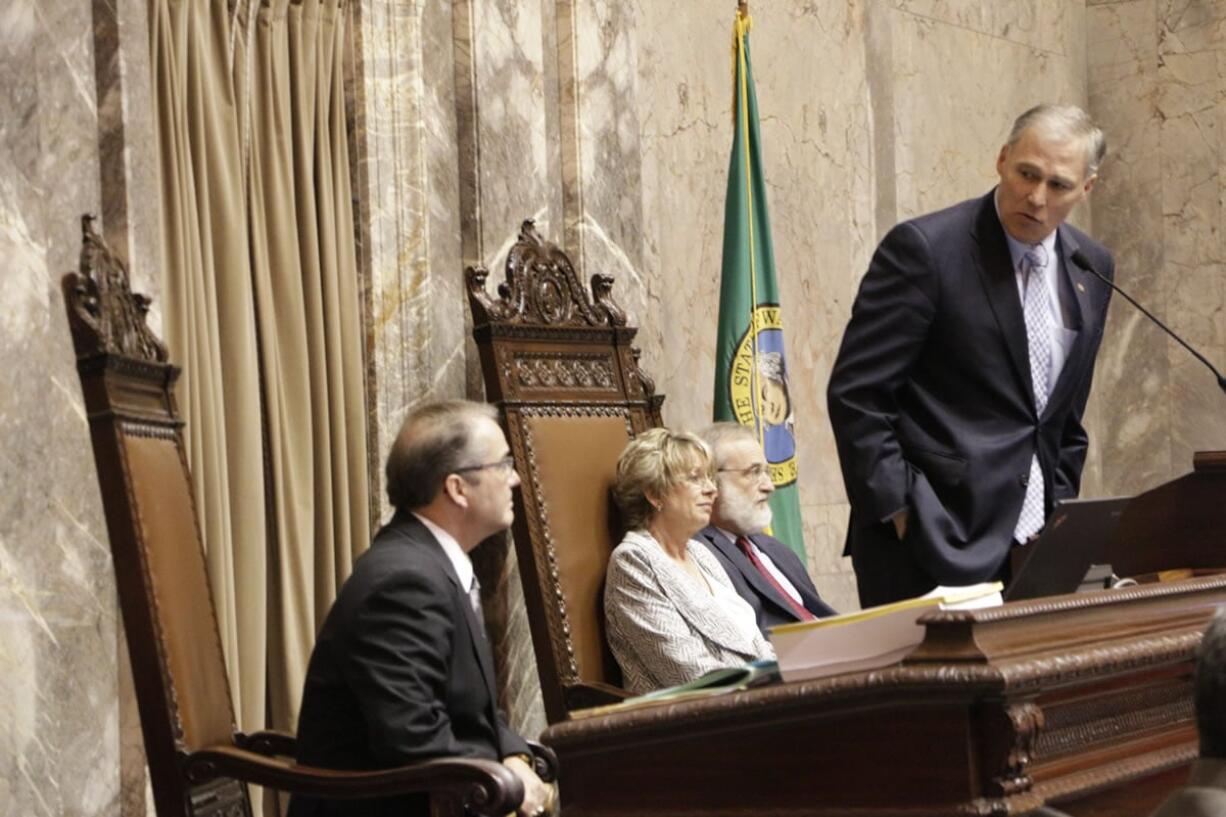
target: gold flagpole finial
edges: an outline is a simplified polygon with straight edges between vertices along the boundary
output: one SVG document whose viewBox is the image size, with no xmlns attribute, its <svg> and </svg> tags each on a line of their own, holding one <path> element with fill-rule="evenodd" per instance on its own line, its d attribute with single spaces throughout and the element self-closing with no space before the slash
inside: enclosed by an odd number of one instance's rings
<svg viewBox="0 0 1226 817">
<path fill-rule="evenodd" d="M 734 27 L 742 36 L 747 33 L 751 25 L 751 17 L 748 2 L 738 2 Z"/>
</svg>

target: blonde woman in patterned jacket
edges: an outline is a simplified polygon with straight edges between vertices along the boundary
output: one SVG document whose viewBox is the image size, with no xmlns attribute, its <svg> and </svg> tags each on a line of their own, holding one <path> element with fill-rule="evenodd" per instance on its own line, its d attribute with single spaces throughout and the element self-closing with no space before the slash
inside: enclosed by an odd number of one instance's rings
<svg viewBox="0 0 1226 817">
<path fill-rule="evenodd" d="M 659 428 L 646 431 L 631 442 L 619 458 L 614 494 L 628 532 L 611 556 L 603 599 L 609 643 L 622 670 L 625 687 L 636 694 L 687 682 L 709 671 L 774 656 L 774 652 L 757 627 L 753 609 L 736 592 L 715 556 L 692 536 L 707 525 L 716 492 L 708 447 L 696 435 Z"/>
</svg>

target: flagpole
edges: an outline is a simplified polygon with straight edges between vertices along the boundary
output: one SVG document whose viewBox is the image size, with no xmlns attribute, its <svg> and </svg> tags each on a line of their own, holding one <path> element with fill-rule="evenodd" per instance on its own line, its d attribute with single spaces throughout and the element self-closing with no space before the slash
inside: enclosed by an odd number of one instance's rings
<svg viewBox="0 0 1226 817">
<path fill-rule="evenodd" d="M 756 246 L 754 231 L 754 208 L 749 141 L 750 137 L 748 98 L 748 84 L 744 37 L 750 25 L 748 2 L 739 2 L 737 10 L 737 72 L 740 77 L 738 98 L 742 111 L 738 126 L 741 130 L 745 159 L 745 190 L 748 213 L 748 225 L 750 281 L 749 328 L 751 343 L 751 365 L 750 384 L 756 435 L 760 445 L 764 445 L 764 424 L 761 412 L 761 393 L 756 321 L 756 311 L 758 306 L 757 289 Z"/>
<path fill-rule="evenodd" d="M 753 424 L 754 437 L 765 444 L 767 406 L 775 408 L 775 398 L 780 399 L 779 408 L 785 410 L 789 406 L 786 379 L 779 383 L 780 393 L 762 370 L 765 337 L 757 338 L 758 331 L 770 330 L 770 361 L 775 364 L 775 346 L 778 339 L 778 366 L 772 365 L 769 375 L 784 374 L 782 327 L 762 163 L 758 114 L 751 74 L 748 42 L 753 23 L 747 0 L 735 3 L 731 58 L 732 123 L 733 143 L 730 158 L 724 225 L 724 251 L 721 267 L 720 319 L 717 329 L 716 381 L 713 397 L 713 419 Z M 804 559 L 804 525 L 800 516 L 794 427 L 788 423 L 789 414 L 772 427 L 771 478 L 777 489 L 770 497 L 773 516 L 770 528 Z M 744 366 L 748 356 L 750 372 L 745 378 Z M 769 396 L 761 393 L 768 384 L 772 388 Z M 761 328 L 756 316 L 760 311 L 763 315 Z M 748 326 L 741 321 L 748 311 Z M 748 386 L 753 397 L 743 392 Z"/>
</svg>

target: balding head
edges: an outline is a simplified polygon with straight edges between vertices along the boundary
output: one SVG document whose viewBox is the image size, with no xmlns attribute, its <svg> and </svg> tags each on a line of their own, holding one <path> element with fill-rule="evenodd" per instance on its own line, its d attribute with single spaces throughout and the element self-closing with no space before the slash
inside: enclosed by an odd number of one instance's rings
<svg viewBox="0 0 1226 817">
<path fill-rule="evenodd" d="M 426 506 L 436 497 L 446 476 L 471 463 L 474 459 L 473 444 L 474 431 L 481 420 L 497 422 L 497 413 L 492 405 L 463 400 L 450 400 L 426 404 L 412 411 L 405 419 L 390 451 L 386 465 L 386 483 L 389 502 L 398 510 L 409 511 Z"/>
</svg>

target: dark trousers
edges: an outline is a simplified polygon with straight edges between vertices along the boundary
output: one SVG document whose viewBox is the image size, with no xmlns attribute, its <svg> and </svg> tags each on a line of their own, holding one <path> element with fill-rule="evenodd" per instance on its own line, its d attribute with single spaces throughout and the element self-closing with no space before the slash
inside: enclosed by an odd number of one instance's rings
<svg viewBox="0 0 1226 817">
<path fill-rule="evenodd" d="M 851 556 L 856 577 L 859 600 L 862 608 L 881 605 L 921 595 L 935 588 L 938 584 L 916 560 L 913 547 L 905 541 L 898 541 L 892 522 L 857 530 Z"/>
</svg>

